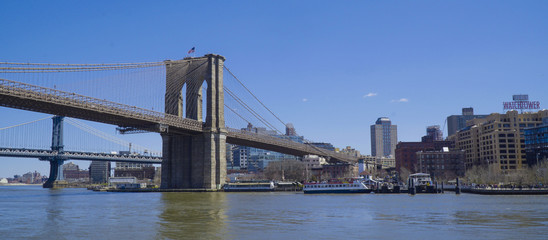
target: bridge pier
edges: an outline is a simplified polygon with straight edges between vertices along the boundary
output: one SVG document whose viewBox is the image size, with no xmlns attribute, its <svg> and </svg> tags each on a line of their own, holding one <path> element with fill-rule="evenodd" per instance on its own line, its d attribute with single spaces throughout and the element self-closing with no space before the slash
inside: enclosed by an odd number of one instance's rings
<svg viewBox="0 0 548 240">
<path fill-rule="evenodd" d="M 64 180 L 63 173 L 63 167 L 64 159 L 57 157 L 51 157 L 53 158 L 47 159 L 50 163 L 50 172 L 48 180 L 43 184 L 43 188 L 63 187 L 67 185 L 66 181 Z M 51 149 L 60 153 L 64 151 L 63 136 L 63 124 L 64 116 L 53 116 L 52 144 Z"/>
<path fill-rule="evenodd" d="M 50 164 L 50 173 L 47 181 L 43 184 L 43 188 L 50 188 L 63 187 L 67 185 L 66 181 L 64 180 L 63 175 L 62 167 L 64 160 L 56 158 L 54 158 L 49 160 Z"/>
<path fill-rule="evenodd" d="M 179 135 L 167 132 L 162 134 L 163 146 L 162 179 L 161 188 L 167 189 L 172 188 L 191 188 L 218 189 L 225 183 L 226 173 L 226 136 L 227 132 L 225 128 L 224 113 L 223 70 L 224 56 L 209 54 L 203 57 L 186 59 L 177 61 L 166 61 L 166 83 L 165 112 L 171 114 L 196 120 L 203 121 L 202 110 L 202 85 L 205 80 L 208 86 L 206 95 L 207 109 L 203 132 L 192 135 Z M 186 104 L 183 104 L 182 88 L 186 85 Z"/>
</svg>

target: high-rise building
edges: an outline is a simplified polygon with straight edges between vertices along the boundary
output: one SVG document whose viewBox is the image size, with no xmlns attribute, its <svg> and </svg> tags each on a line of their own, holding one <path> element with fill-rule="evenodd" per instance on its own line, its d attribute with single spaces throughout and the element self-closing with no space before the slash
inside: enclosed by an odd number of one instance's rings
<svg viewBox="0 0 548 240">
<path fill-rule="evenodd" d="M 474 115 L 474 111 L 472 107 L 468 107 L 470 108 L 462 108 L 462 115 L 452 115 L 448 117 L 447 118 L 448 136 L 450 136 L 454 134 L 458 131 L 466 127 L 466 122 L 469 120 L 477 118 L 484 118 L 489 115 Z"/>
<path fill-rule="evenodd" d="M 434 125 L 432 126 L 428 126 L 427 129 L 427 136 L 432 138 L 432 141 L 443 141 L 443 134 L 442 130 L 441 130 L 439 125 Z"/>
<path fill-rule="evenodd" d="M 395 150 L 397 142 L 397 125 L 392 125 L 390 119 L 386 117 L 378 118 L 375 125 L 371 125 L 371 155 L 379 157 L 388 156 L 395 156 Z"/>
<path fill-rule="evenodd" d="M 104 161 L 92 161 L 89 168 L 91 181 L 93 183 L 104 183 L 108 182 L 110 175 L 111 166 L 110 168 L 110 162 Z"/>
<path fill-rule="evenodd" d="M 286 135 L 289 136 L 297 136 L 296 130 L 295 129 L 292 123 L 288 123 L 287 125 L 286 123 Z"/>
<path fill-rule="evenodd" d="M 457 148 L 465 151 L 466 165 L 467 169 L 474 166 L 493 164 L 503 170 L 520 169 L 528 165 L 528 161 L 526 156 L 525 129 L 541 126 L 543 124 L 542 120 L 548 117 L 548 110 L 543 110 L 536 112 L 527 112 L 519 114 L 515 109 L 504 114 L 494 113 L 487 116 L 486 118 L 469 120 L 467 127 L 458 132 L 455 140 Z"/>
</svg>

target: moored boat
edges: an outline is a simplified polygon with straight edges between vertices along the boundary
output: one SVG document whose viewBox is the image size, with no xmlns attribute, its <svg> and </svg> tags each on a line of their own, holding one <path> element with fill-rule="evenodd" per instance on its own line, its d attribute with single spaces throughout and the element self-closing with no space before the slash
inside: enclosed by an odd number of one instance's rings
<svg viewBox="0 0 548 240">
<path fill-rule="evenodd" d="M 225 192 L 259 192 L 274 191 L 275 187 L 274 183 L 271 181 L 265 181 L 263 182 L 241 182 L 229 183 L 225 184 L 223 188 Z"/>
<path fill-rule="evenodd" d="M 410 188 L 416 188 L 415 192 L 418 193 L 435 193 L 436 191 L 435 186 L 434 188 L 433 182 L 430 176 L 430 174 L 424 173 L 417 173 L 409 175 L 408 182 L 409 189 Z"/>
<path fill-rule="evenodd" d="M 358 179 L 349 179 L 345 180 L 331 180 L 326 182 L 312 183 L 305 183 L 303 187 L 303 192 L 306 194 L 332 193 L 370 193 L 372 190 L 366 186 L 363 182 Z"/>
</svg>

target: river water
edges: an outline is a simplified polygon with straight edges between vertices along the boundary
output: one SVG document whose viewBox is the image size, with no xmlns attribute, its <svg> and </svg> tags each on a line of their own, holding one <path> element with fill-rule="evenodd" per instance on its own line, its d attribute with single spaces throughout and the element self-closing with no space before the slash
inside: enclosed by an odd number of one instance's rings
<svg viewBox="0 0 548 240">
<path fill-rule="evenodd" d="M 548 221 L 548 196 L 487 196 L 467 194 L 456 195 L 452 193 L 420 195 L 412 196 L 404 194 L 307 195 L 297 192 L 247 193 L 127 193 L 94 192 L 83 189 L 43 189 L 39 186 L 0 186 L 0 239 L 218 239 L 516 239 L 547 239 Z"/>
</svg>

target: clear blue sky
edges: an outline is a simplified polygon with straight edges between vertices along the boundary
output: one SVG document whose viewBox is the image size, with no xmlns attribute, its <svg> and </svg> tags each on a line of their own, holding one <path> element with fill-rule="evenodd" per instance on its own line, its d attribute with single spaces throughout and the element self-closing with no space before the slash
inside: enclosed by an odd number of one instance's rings
<svg viewBox="0 0 548 240">
<path fill-rule="evenodd" d="M 339 147 L 350 145 L 366 154 L 370 153 L 370 126 L 378 117 L 387 116 L 398 126 L 399 141 L 419 141 L 428 125 L 443 125 L 447 116 L 460 113 L 462 107 L 473 107 L 478 115 L 502 111 L 502 102 L 511 100 L 512 94 L 525 93 L 533 100 L 541 101 L 541 108 L 548 108 L 548 1 L 210 1 L 1 1 L 0 6 L 0 61 L 24 62 L 81 63 L 140 62 L 182 58 L 191 47 L 195 46 L 197 56 L 209 53 L 221 54 L 227 58 L 226 64 L 274 111 L 286 122 L 292 122 L 299 133 L 312 140 L 330 142 Z M 37 169 L 47 175 L 47 162 L 1 158 L 0 178 Z M 40 116 L 3 108 L 0 112 L 3 120 L 36 119 Z"/>
</svg>

